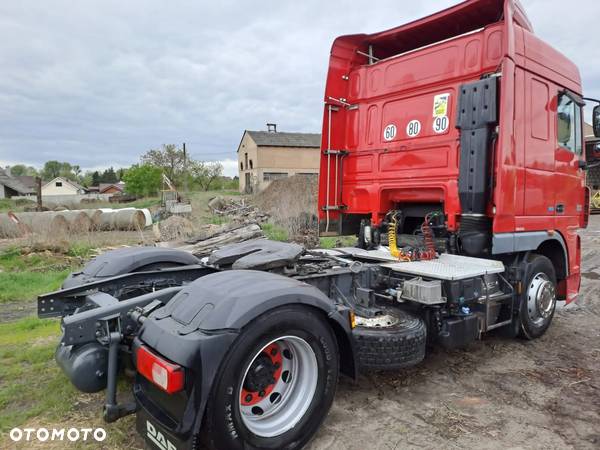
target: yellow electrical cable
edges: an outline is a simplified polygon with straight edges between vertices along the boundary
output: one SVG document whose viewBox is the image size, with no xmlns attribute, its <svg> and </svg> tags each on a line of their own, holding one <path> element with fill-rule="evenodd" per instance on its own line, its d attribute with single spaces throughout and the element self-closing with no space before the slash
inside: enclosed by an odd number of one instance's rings
<svg viewBox="0 0 600 450">
<path fill-rule="evenodd" d="M 390 252 L 393 257 L 397 258 L 401 261 L 410 261 L 411 259 L 408 255 L 401 251 L 397 246 L 397 220 L 395 215 L 393 215 L 391 220 L 391 224 L 388 230 L 388 240 Z"/>
</svg>

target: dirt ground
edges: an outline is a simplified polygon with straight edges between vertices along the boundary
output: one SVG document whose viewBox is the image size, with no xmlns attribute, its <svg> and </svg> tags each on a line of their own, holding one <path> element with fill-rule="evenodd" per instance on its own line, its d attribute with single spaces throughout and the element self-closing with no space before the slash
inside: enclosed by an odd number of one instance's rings
<svg viewBox="0 0 600 450">
<path fill-rule="evenodd" d="M 600 249 L 600 216 L 592 216 L 589 228 L 582 232 L 583 272 L 581 294 L 577 304 L 558 310 L 551 328 L 541 339 L 534 341 L 513 340 L 491 336 L 465 350 L 449 352 L 435 349 L 418 367 L 398 372 L 365 374 L 354 384 L 345 378 L 341 380 L 333 407 L 316 437 L 307 448 L 311 450 L 343 450 L 428 448 L 433 449 L 475 448 L 483 449 L 600 449 Z"/>
</svg>

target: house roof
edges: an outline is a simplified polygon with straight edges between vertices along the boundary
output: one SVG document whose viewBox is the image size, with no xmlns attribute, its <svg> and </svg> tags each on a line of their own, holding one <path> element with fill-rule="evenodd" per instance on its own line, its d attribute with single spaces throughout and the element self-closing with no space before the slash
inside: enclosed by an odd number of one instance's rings
<svg viewBox="0 0 600 450">
<path fill-rule="evenodd" d="M 52 180 L 46 183 L 42 186 L 42 188 L 47 186 L 53 183 L 58 180 L 69 184 L 76 188 L 78 190 L 85 190 L 85 188 L 77 183 L 66 178 L 62 177 L 57 177 Z"/>
<path fill-rule="evenodd" d="M 6 186 L 20 194 L 29 194 L 35 192 L 26 186 L 20 181 L 14 177 L 8 175 L 5 170 L 0 168 L 0 184 Z"/>
<path fill-rule="evenodd" d="M 35 192 L 36 188 L 36 177 L 34 176 L 14 176 L 13 178 L 17 180 L 23 185 L 28 188 Z"/>
<path fill-rule="evenodd" d="M 321 135 L 317 133 L 299 133 L 279 132 L 257 131 L 245 130 L 258 146 L 279 147 L 296 147 L 319 148 L 321 143 Z"/>
<path fill-rule="evenodd" d="M 117 183 L 100 183 L 98 187 L 99 194 L 100 193 L 102 193 L 111 187 L 116 187 L 119 191 L 123 192 L 124 188 L 124 183 L 119 182 Z"/>
</svg>

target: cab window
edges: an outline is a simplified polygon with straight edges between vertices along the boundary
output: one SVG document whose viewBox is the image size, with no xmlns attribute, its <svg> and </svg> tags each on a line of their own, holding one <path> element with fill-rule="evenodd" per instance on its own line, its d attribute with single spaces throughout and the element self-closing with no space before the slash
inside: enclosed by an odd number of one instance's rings
<svg viewBox="0 0 600 450">
<path fill-rule="evenodd" d="M 566 94 L 562 93 L 558 94 L 557 119 L 557 133 L 558 145 L 576 154 L 582 154 L 581 118 L 581 107 L 575 103 L 575 101 Z"/>
</svg>

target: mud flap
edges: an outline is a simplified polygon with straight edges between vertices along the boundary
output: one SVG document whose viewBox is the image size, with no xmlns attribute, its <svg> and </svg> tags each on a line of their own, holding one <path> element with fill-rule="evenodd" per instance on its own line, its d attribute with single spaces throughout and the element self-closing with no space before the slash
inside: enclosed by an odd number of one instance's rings
<svg viewBox="0 0 600 450">
<path fill-rule="evenodd" d="M 147 444 L 148 448 L 159 450 L 176 450 L 193 449 L 193 444 L 192 439 L 185 441 L 178 438 L 157 423 L 157 421 L 148 414 L 143 407 L 140 407 L 136 416 L 136 428 L 138 432 L 144 439 Z"/>
</svg>

